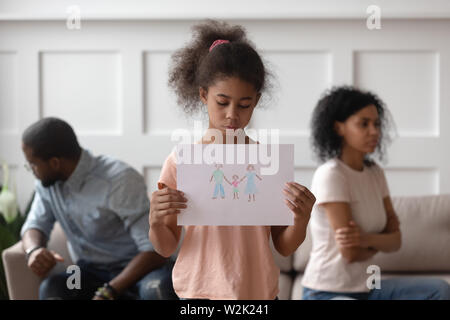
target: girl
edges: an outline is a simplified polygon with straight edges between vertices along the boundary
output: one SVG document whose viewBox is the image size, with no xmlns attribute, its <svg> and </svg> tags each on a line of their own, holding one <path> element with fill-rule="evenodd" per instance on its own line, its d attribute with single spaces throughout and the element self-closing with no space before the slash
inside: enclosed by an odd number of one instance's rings
<svg viewBox="0 0 450 320">
<path fill-rule="evenodd" d="M 381 289 L 370 289 L 367 284 L 368 277 L 367 268 L 371 264 L 371 258 L 378 252 L 395 252 L 401 247 L 401 233 L 397 216 L 392 205 L 385 176 L 382 168 L 369 157 L 376 150 L 382 160 L 385 145 L 388 139 L 387 132 L 389 122 L 384 104 L 378 97 L 368 92 L 362 92 L 352 87 L 340 87 L 332 90 L 319 101 L 314 111 L 311 124 L 313 148 L 320 159 L 326 162 L 317 169 L 313 177 L 312 190 L 318 199 L 311 217 L 312 252 L 302 280 L 304 299 L 329 299 L 339 297 L 358 299 L 449 299 L 449 286 L 446 282 L 436 279 L 405 278 L 381 280 Z"/>
<path fill-rule="evenodd" d="M 255 201 L 255 195 L 257 192 L 255 181 L 255 177 L 256 177 L 260 180 L 262 180 L 262 178 L 256 174 L 255 170 L 253 165 L 248 165 L 247 168 L 247 174 L 239 181 L 242 182 L 246 177 L 247 179 L 247 183 L 245 191 L 245 193 L 249 195 L 248 202 L 252 201 L 251 200 L 251 196 L 253 195 L 253 201 Z"/>
<path fill-rule="evenodd" d="M 292 254 L 304 240 L 307 225 L 315 198 L 307 188 L 294 182 L 289 182 L 284 189 L 286 206 L 293 212 L 295 224 L 290 226 L 186 226 L 184 239 L 179 252 L 173 272 L 173 280 L 174 288 L 179 297 L 185 299 L 275 299 L 278 292 L 279 270 L 275 264 L 269 244 L 271 236 L 275 247 L 284 257 Z M 243 28 L 213 21 L 209 21 L 194 27 L 194 37 L 191 43 L 174 54 L 169 81 L 178 96 L 180 104 L 188 111 L 194 111 L 201 108 L 201 103 L 207 107 L 209 120 L 209 130 L 219 130 L 224 138 L 227 132 L 245 128 L 249 122 L 260 97 L 266 86 L 266 70 L 259 55 L 247 39 Z M 151 197 L 150 224 L 149 237 L 157 252 L 167 258 L 174 253 L 180 240 L 182 227 L 177 225 L 177 214 L 189 205 L 181 190 L 177 190 L 175 155 L 173 151 L 165 161 L 158 185 L 159 190 L 154 192 Z M 207 133 L 202 139 L 201 143 L 213 143 Z M 245 135 L 246 144 L 255 142 Z"/>
<path fill-rule="evenodd" d="M 239 199 L 239 191 L 238 186 L 240 182 L 239 180 L 239 176 L 237 175 L 233 175 L 233 180 L 231 184 L 233 187 L 233 192 L 234 194 L 233 199 Z"/>
</svg>

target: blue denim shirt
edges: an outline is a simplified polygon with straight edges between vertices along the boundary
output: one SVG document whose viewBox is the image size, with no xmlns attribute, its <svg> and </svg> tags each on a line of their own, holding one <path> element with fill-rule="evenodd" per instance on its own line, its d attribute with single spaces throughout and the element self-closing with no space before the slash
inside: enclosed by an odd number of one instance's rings
<svg viewBox="0 0 450 320">
<path fill-rule="evenodd" d="M 144 180 L 138 172 L 123 162 L 104 156 L 93 156 L 88 150 L 83 150 L 78 165 L 67 181 L 60 181 L 47 188 L 43 187 L 39 180 L 36 181 L 35 196 L 27 219 L 21 230 L 21 235 L 30 228 L 38 229 L 44 233 L 48 239 L 55 221 L 59 222 L 67 237 L 73 254 L 79 259 L 87 260 L 95 264 L 113 266 L 126 266 L 132 258 L 142 251 L 154 251 L 148 237 L 149 226 L 148 219 L 150 205 Z"/>
</svg>

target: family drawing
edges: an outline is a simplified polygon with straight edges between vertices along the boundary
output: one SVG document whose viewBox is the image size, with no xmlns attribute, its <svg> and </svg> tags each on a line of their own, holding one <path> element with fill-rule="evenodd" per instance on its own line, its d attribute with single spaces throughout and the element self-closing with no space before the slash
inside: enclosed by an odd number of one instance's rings
<svg viewBox="0 0 450 320">
<path fill-rule="evenodd" d="M 218 192 L 223 200 L 225 197 L 225 191 L 223 185 L 224 180 L 233 187 L 233 200 L 239 199 L 239 184 L 245 179 L 247 179 L 247 183 L 245 188 L 245 192 L 248 196 L 249 203 L 253 199 L 255 202 L 255 194 L 258 192 L 256 188 L 256 183 L 255 179 L 263 180 L 258 174 L 256 174 L 254 166 L 250 164 L 247 167 L 247 172 L 240 180 L 238 175 L 234 174 L 231 182 L 227 179 L 222 170 L 223 166 L 222 164 L 216 164 L 216 170 L 212 174 L 210 181 L 211 183 L 214 178 L 215 184 L 214 191 L 212 199 L 217 199 Z"/>
</svg>

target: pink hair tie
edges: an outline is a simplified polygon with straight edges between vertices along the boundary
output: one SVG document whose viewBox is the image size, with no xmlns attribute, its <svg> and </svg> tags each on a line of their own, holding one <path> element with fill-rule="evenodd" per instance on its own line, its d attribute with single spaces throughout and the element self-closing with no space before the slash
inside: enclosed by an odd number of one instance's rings
<svg viewBox="0 0 450 320">
<path fill-rule="evenodd" d="M 212 44 L 209 49 L 209 52 L 211 52 L 214 48 L 215 47 L 222 44 L 231 42 L 229 40 L 225 40 L 219 39 L 217 40 L 215 40 Z"/>
</svg>

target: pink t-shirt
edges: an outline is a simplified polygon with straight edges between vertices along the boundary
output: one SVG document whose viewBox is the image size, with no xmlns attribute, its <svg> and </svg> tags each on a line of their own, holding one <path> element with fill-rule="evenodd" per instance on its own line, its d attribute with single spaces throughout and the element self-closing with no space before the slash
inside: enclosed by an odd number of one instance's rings
<svg viewBox="0 0 450 320">
<path fill-rule="evenodd" d="M 180 298 L 214 299 L 264 299 L 271 300 L 275 299 L 278 293 L 278 280 L 280 272 L 276 265 L 269 245 L 271 230 L 270 226 L 185 226 L 185 235 L 172 273 L 174 289 Z M 176 161 L 175 154 L 173 151 L 165 161 L 157 187 L 162 188 L 161 182 L 171 188 L 176 189 L 177 184 L 176 177 Z"/>
</svg>

